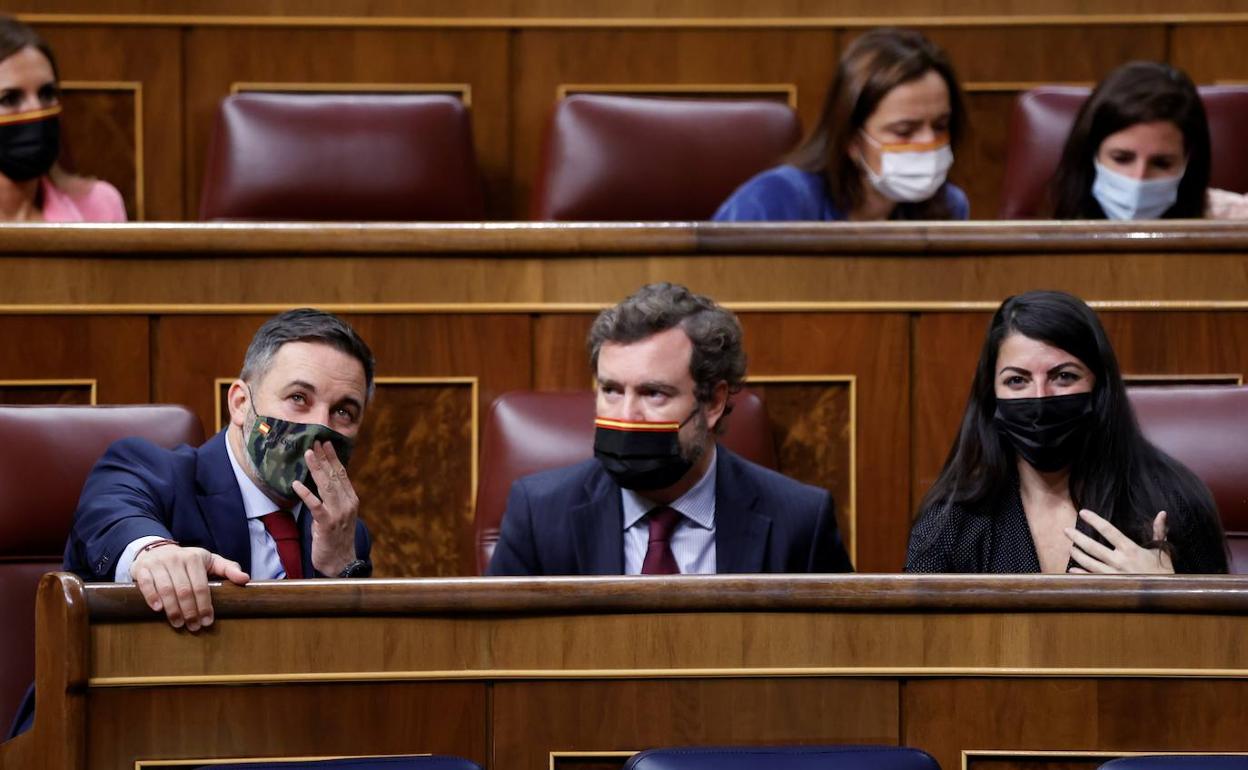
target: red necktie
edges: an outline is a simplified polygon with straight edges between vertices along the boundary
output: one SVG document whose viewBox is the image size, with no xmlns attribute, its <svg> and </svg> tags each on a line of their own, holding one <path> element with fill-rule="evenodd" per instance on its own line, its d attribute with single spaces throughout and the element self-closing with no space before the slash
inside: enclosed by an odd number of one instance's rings
<svg viewBox="0 0 1248 770">
<path fill-rule="evenodd" d="M 267 531 L 275 541 L 280 561 L 286 573 L 286 579 L 303 579 L 301 542 L 299 529 L 293 515 L 289 511 L 279 510 L 260 517 Z"/>
<path fill-rule="evenodd" d="M 641 574 L 650 575 L 680 574 L 680 570 L 671 548 L 670 541 L 672 534 L 682 518 L 682 514 L 671 508 L 662 505 L 648 512 L 649 534 L 648 546 L 643 562 Z"/>
</svg>

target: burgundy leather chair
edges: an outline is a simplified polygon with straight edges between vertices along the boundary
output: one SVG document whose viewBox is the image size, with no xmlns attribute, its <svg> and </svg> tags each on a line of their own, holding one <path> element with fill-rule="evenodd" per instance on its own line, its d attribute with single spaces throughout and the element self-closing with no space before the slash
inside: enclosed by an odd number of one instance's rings
<svg viewBox="0 0 1248 770">
<path fill-rule="evenodd" d="M 766 100 L 669 98 L 579 94 L 564 99 L 555 106 L 550 122 L 532 208 L 534 220 L 703 220 L 711 217 L 720 204 L 744 181 L 777 162 L 800 139 L 800 125 L 795 110 L 783 103 Z"/>
<path fill-rule="evenodd" d="M 85 477 L 110 443 L 126 436 L 142 436 L 168 448 L 182 443 L 197 445 L 203 441 L 203 430 L 198 416 L 184 407 L 167 405 L 103 406 L 0 406 L 0 542 L 0 730 L 6 730 L 28 685 L 34 678 L 34 614 L 36 587 L 42 574 L 60 568 L 72 517 Z"/>
<path fill-rule="evenodd" d="M 481 219 L 484 214 L 482 188 L 474 154 L 468 110 L 460 100 L 449 95 L 241 93 L 222 101 L 204 176 L 200 213 L 201 220 L 432 221 Z"/>
<path fill-rule="evenodd" d="M 558 392 L 514 391 L 499 396 L 492 404 L 483 429 L 480 478 L 477 495 L 475 521 L 478 572 L 483 574 L 493 553 L 512 481 L 528 474 L 577 463 L 593 456 L 595 397 L 592 391 Z M 776 450 L 764 403 L 756 393 L 745 390 L 735 396 L 726 432 L 719 439 L 727 448 L 751 461 L 770 468 L 776 468 Z"/>
<path fill-rule="evenodd" d="M 998 219 L 1030 218 L 1044 215 L 1049 207 L 1048 186 L 1060 160 L 1062 150 L 1077 113 L 1090 93 L 1090 88 L 1047 86 L 1026 91 L 1018 97 L 1012 114 Z M 1210 127 L 1213 162 L 1211 181 L 1212 187 L 1239 192 L 1248 192 L 1248 148 L 1242 138 L 1248 135 L 1248 86 L 1203 86 L 1198 89 L 1205 105 Z"/>
<path fill-rule="evenodd" d="M 1181 387 L 1136 387 L 1128 390 L 1139 423 L 1146 437 L 1164 451 L 1184 464 L 1206 483 L 1212 492 L 1228 537 L 1233 561 L 1231 572 L 1248 575 L 1248 386 L 1185 386 Z"/>
</svg>

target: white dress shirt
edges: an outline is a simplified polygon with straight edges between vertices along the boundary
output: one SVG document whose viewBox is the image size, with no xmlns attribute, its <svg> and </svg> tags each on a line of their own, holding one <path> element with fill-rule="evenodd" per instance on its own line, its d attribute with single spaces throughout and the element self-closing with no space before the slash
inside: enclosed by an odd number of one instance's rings
<svg viewBox="0 0 1248 770">
<path fill-rule="evenodd" d="M 670 545 L 681 574 L 716 574 L 715 525 L 717 452 L 712 443 L 710 461 L 704 475 L 684 494 L 668 506 L 681 513 L 682 517 L 671 536 Z M 621 489 L 624 533 L 624 572 L 629 575 L 640 575 L 649 541 L 649 521 L 645 514 L 660 504 L 649 500 L 634 490 Z"/>
<path fill-rule="evenodd" d="M 250 578 L 257 580 L 286 578 L 286 573 L 279 558 L 276 543 L 265 527 L 261 517 L 278 510 L 278 506 L 264 494 L 246 474 L 235 457 L 231 443 L 227 436 L 226 444 L 228 456 L 241 494 L 248 525 L 251 557 Z M 132 582 L 130 568 L 140 549 L 149 543 L 163 538 L 150 535 L 131 542 L 117 560 L 115 582 Z M 293 513 L 297 523 L 305 506 L 300 504 Z"/>
</svg>

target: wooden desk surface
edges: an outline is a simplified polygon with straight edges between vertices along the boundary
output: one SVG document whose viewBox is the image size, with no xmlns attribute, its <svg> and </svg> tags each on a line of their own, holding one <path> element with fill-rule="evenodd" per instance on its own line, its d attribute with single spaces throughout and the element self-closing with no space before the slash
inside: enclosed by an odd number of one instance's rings
<svg viewBox="0 0 1248 770">
<path fill-rule="evenodd" d="M 1176 221 L 1147 223 L 1006 222 L 848 224 L 599 223 L 13 225 L 0 225 L 0 305 L 5 311 L 237 312 L 312 302 L 349 312 L 568 311 L 594 309 L 615 301 L 646 282 L 661 279 L 685 283 L 741 310 L 967 308 L 967 302 L 993 306 L 1004 296 L 1041 285 L 1066 289 L 1095 302 L 1240 307 L 1244 301 L 1248 226 L 1235 222 Z"/>
<path fill-rule="evenodd" d="M 463 754 L 491 769 L 617 767 L 629 750 L 685 743 L 863 742 L 914 745 L 931 752 L 946 769 L 1092 767 L 1102 759 L 1130 751 L 1248 751 L 1242 719 L 1248 712 L 1248 580 L 1230 577 L 943 577 L 902 575 L 394 581 L 315 581 L 214 588 L 217 623 L 197 635 L 174 630 L 145 608 L 132 586 L 85 586 L 69 575 L 50 575 L 39 588 L 38 720 L 33 732 L 0 747 L 0 767 L 145 768 L 160 760 L 440 752 Z"/>
</svg>

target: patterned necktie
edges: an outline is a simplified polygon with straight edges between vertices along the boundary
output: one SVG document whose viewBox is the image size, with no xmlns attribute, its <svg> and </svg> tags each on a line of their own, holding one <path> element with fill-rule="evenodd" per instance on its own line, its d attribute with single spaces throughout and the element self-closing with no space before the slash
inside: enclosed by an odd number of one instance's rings
<svg viewBox="0 0 1248 770">
<path fill-rule="evenodd" d="M 275 542 L 279 558 L 286 573 L 286 579 L 303 579 L 301 542 L 299 529 L 293 515 L 289 511 L 279 510 L 260 517 L 266 529 Z"/>
<path fill-rule="evenodd" d="M 644 557 L 641 574 L 650 575 L 680 574 L 680 570 L 671 548 L 670 541 L 672 534 L 682 518 L 682 514 L 670 507 L 660 506 L 648 512 L 649 536 L 647 551 Z"/>
</svg>

